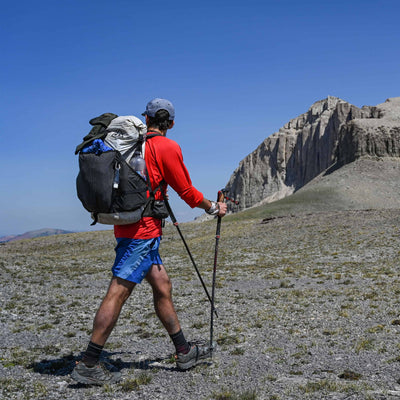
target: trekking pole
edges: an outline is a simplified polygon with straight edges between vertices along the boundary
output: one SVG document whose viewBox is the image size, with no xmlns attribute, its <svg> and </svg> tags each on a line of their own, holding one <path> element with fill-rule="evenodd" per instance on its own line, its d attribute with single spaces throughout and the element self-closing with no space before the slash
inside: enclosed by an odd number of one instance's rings
<svg viewBox="0 0 400 400">
<path fill-rule="evenodd" d="M 210 355 L 212 358 L 212 353 L 214 349 L 213 338 L 213 325 L 214 315 L 213 310 L 215 309 L 214 305 L 215 297 L 216 270 L 217 266 L 218 246 L 220 237 L 221 217 L 218 215 L 215 242 L 214 264 L 213 269 L 212 287 L 211 304 L 211 309 L 210 332 Z M 218 192 L 217 201 L 222 203 L 224 200 L 224 194 L 222 190 Z"/>
<path fill-rule="evenodd" d="M 167 199 L 166 199 L 164 195 L 165 206 L 166 205 L 168 212 L 173 223 L 176 227 L 181 238 L 187 251 L 190 258 L 197 274 L 210 303 L 212 304 L 212 309 L 215 313 L 215 314 L 218 318 L 218 314 L 217 312 L 214 308 L 212 300 L 203 280 L 194 260 L 189 248 L 187 244 L 179 227 L 179 225 L 175 217 Z"/>
</svg>

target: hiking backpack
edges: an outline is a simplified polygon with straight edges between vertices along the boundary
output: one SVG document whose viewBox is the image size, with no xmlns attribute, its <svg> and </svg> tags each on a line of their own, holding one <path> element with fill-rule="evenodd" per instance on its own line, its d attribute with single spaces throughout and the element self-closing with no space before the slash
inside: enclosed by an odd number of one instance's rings
<svg viewBox="0 0 400 400">
<path fill-rule="evenodd" d="M 77 195 L 86 210 L 90 212 L 93 220 L 92 226 L 98 222 L 103 224 L 122 225 L 137 222 L 144 216 L 150 216 L 161 219 L 166 218 L 168 214 L 163 201 L 155 200 L 155 193 L 162 188 L 163 181 L 156 189 L 152 190 L 148 174 L 144 175 L 133 169 L 129 163 L 135 155 L 140 154 L 144 159 L 145 141 L 159 134 L 146 135 L 146 127 L 141 120 L 133 116 L 118 116 L 114 114 L 107 113 L 89 121 L 93 128 L 76 149 L 75 154 L 79 154 L 79 173 L 76 180 Z"/>
</svg>

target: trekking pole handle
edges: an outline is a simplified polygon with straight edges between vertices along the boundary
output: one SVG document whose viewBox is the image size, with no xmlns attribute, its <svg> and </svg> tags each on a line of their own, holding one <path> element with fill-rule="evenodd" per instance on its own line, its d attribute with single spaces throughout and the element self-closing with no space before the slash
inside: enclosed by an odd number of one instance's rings
<svg viewBox="0 0 400 400">
<path fill-rule="evenodd" d="M 221 189 L 219 192 L 218 190 L 217 201 L 218 202 L 224 202 L 225 197 L 223 192 Z"/>
</svg>

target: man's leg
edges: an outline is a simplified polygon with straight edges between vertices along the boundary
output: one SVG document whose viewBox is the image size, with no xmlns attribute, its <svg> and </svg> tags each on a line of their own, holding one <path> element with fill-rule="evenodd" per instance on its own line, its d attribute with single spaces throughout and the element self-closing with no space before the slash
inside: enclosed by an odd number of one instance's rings
<svg viewBox="0 0 400 400">
<path fill-rule="evenodd" d="M 172 284 L 163 265 L 159 265 L 153 264 L 146 277 L 146 279 L 152 287 L 153 293 L 153 298 L 155 310 L 158 317 L 170 335 L 175 334 L 181 330 L 180 324 L 172 300 Z"/>
<path fill-rule="evenodd" d="M 172 284 L 163 265 L 153 264 L 146 278 L 152 287 L 153 291 L 154 304 L 157 315 L 168 332 L 176 348 L 176 362 L 179 369 L 185 370 L 191 368 L 203 359 L 210 357 L 210 351 L 209 347 L 201 347 L 197 345 L 188 343 L 181 329 L 172 299 Z"/>
<path fill-rule="evenodd" d="M 107 292 L 96 314 L 93 324 L 93 332 L 88 346 L 82 357 L 82 361 L 77 364 L 71 375 L 73 379 L 81 383 L 102 385 L 108 383 L 114 383 L 121 379 L 121 372 L 111 372 L 106 369 L 102 363 L 98 363 L 104 345 L 116 323 L 123 305 L 130 295 L 133 289 L 136 284 L 113 276 Z"/>
<path fill-rule="evenodd" d="M 102 302 L 94 318 L 92 335 L 88 346 L 83 355 L 82 361 L 88 366 L 94 366 L 98 361 L 104 345 L 112 331 L 117 321 L 123 305 L 130 295 L 133 289 L 136 284 L 117 277 L 113 277 L 110 283 L 107 293 Z"/>
<path fill-rule="evenodd" d="M 152 287 L 154 304 L 155 310 L 157 315 L 169 334 L 174 345 L 177 353 L 186 354 L 190 351 L 190 345 L 186 340 L 181 328 L 172 300 L 172 284 L 163 265 L 161 264 L 153 264 L 146 278 Z"/>
<path fill-rule="evenodd" d="M 93 330 L 91 338 L 91 341 L 101 346 L 103 346 L 111 333 L 117 321 L 123 305 L 129 297 L 136 283 L 125 280 L 117 277 L 113 277 L 110 283 L 107 293 L 102 302 L 96 314 L 93 324 Z"/>
</svg>

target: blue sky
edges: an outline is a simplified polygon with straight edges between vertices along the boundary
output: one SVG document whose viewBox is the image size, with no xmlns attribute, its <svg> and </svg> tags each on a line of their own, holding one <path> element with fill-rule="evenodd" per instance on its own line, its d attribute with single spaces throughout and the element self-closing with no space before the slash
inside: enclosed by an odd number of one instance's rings
<svg viewBox="0 0 400 400">
<path fill-rule="evenodd" d="M 206 197 L 214 199 L 218 190 L 224 186 L 240 161 L 264 140 L 291 119 L 306 111 L 314 102 L 330 95 L 339 97 L 357 106 L 375 105 L 400 95 L 400 30 L 398 20 L 400 4 L 397 0 L 388 1 L 364 0 L 324 2 L 314 0 L 306 1 L 172 1 L 52 1 L 17 1 L 3 5 L 1 28 L 1 113 L 0 126 L 2 155 L 0 159 L 0 235 L 15 234 L 46 227 L 74 230 L 104 229 L 104 226 L 89 227 L 90 218 L 76 197 L 75 180 L 78 170 L 78 161 L 73 150 L 90 129 L 89 119 L 105 112 L 140 116 L 147 102 L 154 97 L 166 97 L 174 103 L 176 110 L 176 125 L 167 135 L 179 143 L 194 184 Z M 200 210 L 193 211 L 172 192 L 172 206 L 179 221 L 187 221 L 200 214 Z"/>
</svg>

